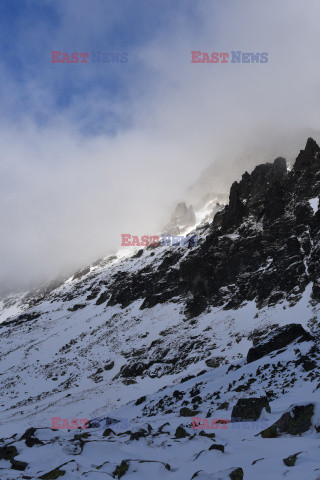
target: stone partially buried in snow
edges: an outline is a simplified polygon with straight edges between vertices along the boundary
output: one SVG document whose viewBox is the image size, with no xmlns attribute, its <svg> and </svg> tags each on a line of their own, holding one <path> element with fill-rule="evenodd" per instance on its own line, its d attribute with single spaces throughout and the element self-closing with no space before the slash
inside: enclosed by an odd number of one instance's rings
<svg viewBox="0 0 320 480">
<path fill-rule="evenodd" d="M 5 460 L 11 460 L 16 456 L 18 455 L 18 452 L 15 446 L 11 445 L 5 445 L 1 447 L 0 448 L 0 460 L 4 459 Z"/>
<path fill-rule="evenodd" d="M 11 468 L 18 471 L 23 471 L 27 468 L 28 464 L 28 463 L 20 461 L 13 459 L 10 460 L 11 466 Z"/>
<path fill-rule="evenodd" d="M 175 432 L 175 438 L 178 439 L 184 438 L 190 436 L 190 435 L 182 426 L 178 426 Z"/>
<path fill-rule="evenodd" d="M 268 401 L 266 397 L 253 397 L 251 398 L 247 398 L 239 399 L 236 404 L 233 408 L 231 416 L 232 421 L 238 422 L 241 421 L 251 421 L 259 419 L 259 418 L 264 407 L 269 414 L 271 411 Z"/>
<path fill-rule="evenodd" d="M 198 414 L 198 412 L 187 407 L 183 407 L 180 409 L 179 416 L 182 417 L 192 417 Z"/>
<path fill-rule="evenodd" d="M 220 444 L 215 444 L 217 443 L 213 444 L 209 447 L 209 451 L 213 450 L 217 450 L 223 453 L 224 453 L 224 447 L 225 449 L 224 445 Z"/>
<path fill-rule="evenodd" d="M 55 480 L 65 475 L 65 471 L 64 470 L 60 470 L 60 467 L 58 467 L 44 474 L 39 477 L 42 480 Z"/>
<path fill-rule="evenodd" d="M 308 431 L 312 424 L 311 420 L 314 413 L 314 404 L 309 404 L 307 405 L 300 405 L 292 406 L 292 408 L 281 416 L 279 420 L 269 427 L 258 434 L 265 438 L 276 438 L 282 434 L 299 435 Z"/>
<path fill-rule="evenodd" d="M 25 442 L 26 446 L 30 447 L 30 448 L 37 444 L 39 444 L 43 445 L 44 443 L 41 441 L 35 436 L 36 428 L 30 427 L 25 432 L 21 437 L 20 440 L 25 440 Z"/>
<path fill-rule="evenodd" d="M 208 474 L 208 473 L 201 470 L 195 473 L 191 478 L 191 480 L 195 479 L 200 480 L 230 480 L 228 479 L 235 480 L 243 480 L 244 476 L 243 469 L 240 467 L 237 468 L 233 467 L 232 468 L 225 470 L 217 472 L 217 474 Z"/>
<path fill-rule="evenodd" d="M 309 341 L 313 339 L 313 338 L 309 333 L 305 331 L 301 324 L 296 324 L 292 323 L 278 328 L 267 337 L 267 338 L 257 345 L 249 349 L 247 356 L 247 362 L 250 363 L 263 357 L 274 351 L 278 350 L 288 345 L 297 339 L 300 338 L 301 341 Z"/>
<path fill-rule="evenodd" d="M 299 452 L 295 454 L 283 459 L 284 464 L 289 467 L 293 467 L 295 465 L 296 461 L 296 460 L 298 456 L 301 452 Z"/>
<path fill-rule="evenodd" d="M 213 368 L 217 368 L 224 363 L 226 363 L 225 361 L 225 357 L 220 356 L 216 356 L 206 360 L 205 362 L 208 367 Z"/>
<path fill-rule="evenodd" d="M 243 480 L 244 476 L 243 470 L 240 466 L 239 468 L 237 468 L 231 472 L 230 472 L 229 476 L 231 480 Z"/>
</svg>

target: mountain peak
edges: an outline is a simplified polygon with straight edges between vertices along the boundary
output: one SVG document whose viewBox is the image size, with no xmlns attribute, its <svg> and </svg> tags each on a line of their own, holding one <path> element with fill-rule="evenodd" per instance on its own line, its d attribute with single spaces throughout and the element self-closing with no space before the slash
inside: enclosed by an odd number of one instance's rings
<svg viewBox="0 0 320 480">
<path fill-rule="evenodd" d="M 319 161 L 318 156 L 320 149 L 318 145 L 315 140 L 309 137 L 306 143 L 305 149 L 300 151 L 293 168 L 294 171 L 299 171 L 299 173 L 302 173 L 301 170 L 310 169 L 310 168 L 314 171 L 320 169 L 320 165 Z"/>
</svg>

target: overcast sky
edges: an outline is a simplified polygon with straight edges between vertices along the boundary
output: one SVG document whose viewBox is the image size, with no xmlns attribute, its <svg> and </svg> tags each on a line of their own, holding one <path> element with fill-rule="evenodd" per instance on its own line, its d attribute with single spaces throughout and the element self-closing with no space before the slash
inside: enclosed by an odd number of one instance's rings
<svg viewBox="0 0 320 480">
<path fill-rule="evenodd" d="M 153 234 L 157 227 L 170 216 L 172 206 L 181 199 L 207 166 L 213 163 L 217 164 L 217 180 L 223 187 L 240 175 L 238 159 L 251 145 L 282 155 L 281 140 L 290 137 L 290 132 L 319 130 L 320 102 L 320 31 L 319 27 L 320 5 L 319 0 L 263 0 L 218 0 L 112 0 L 7 0 L 0 3 L 1 40 L 0 79 L 1 110 L 0 115 L 0 226 L 0 286 L 55 276 L 65 269 L 83 265 L 119 247 L 122 233 Z M 207 52 L 268 52 L 268 63 L 248 64 L 191 64 L 191 50 Z M 65 52 L 128 52 L 128 63 L 95 63 L 51 64 L 51 54 L 54 50 Z M 250 158 L 248 168 L 255 162 Z"/>
</svg>

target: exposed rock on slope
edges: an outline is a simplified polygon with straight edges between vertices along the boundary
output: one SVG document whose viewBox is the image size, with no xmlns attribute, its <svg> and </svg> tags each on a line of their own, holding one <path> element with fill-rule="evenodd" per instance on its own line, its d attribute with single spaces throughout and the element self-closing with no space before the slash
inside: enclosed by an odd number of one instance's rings
<svg viewBox="0 0 320 480">
<path fill-rule="evenodd" d="M 244 398 L 240 399 L 234 407 L 231 414 L 231 418 L 235 420 L 235 421 L 256 420 L 259 418 L 264 407 L 270 414 L 270 408 L 268 400 L 266 397 L 258 398 L 252 397 L 250 398 Z"/>
<path fill-rule="evenodd" d="M 306 432 L 311 428 L 312 424 L 311 420 L 314 413 L 314 407 L 313 403 L 308 405 L 299 405 L 295 406 L 287 412 L 282 415 L 281 418 L 268 428 L 260 433 L 263 438 L 276 438 L 282 434 L 299 435 Z"/>
<path fill-rule="evenodd" d="M 247 362 L 249 363 L 254 361 L 276 350 L 278 350 L 286 346 L 295 340 L 299 339 L 302 341 L 307 341 L 312 340 L 312 336 L 307 332 L 303 328 L 300 324 L 289 324 L 282 327 L 278 328 L 269 335 L 262 341 L 257 345 L 252 347 L 249 351 L 247 357 Z"/>
</svg>

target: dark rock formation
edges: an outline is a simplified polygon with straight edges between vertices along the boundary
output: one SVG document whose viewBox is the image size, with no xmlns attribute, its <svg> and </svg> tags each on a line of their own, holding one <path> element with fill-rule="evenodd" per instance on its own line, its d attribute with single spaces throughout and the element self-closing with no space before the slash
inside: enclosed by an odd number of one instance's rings
<svg viewBox="0 0 320 480">
<path fill-rule="evenodd" d="M 109 370 L 113 369 L 114 365 L 114 361 L 111 361 L 107 363 L 104 366 L 104 370 L 108 371 Z"/>
<path fill-rule="evenodd" d="M 105 437 L 112 436 L 110 435 L 115 435 L 115 432 L 110 428 L 106 428 L 108 429 L 105 429 L 102 436 Z"/>
<path fill-rule="evenodd" d="M 184 407 L 180 409 L 180 416 L 183 417 L 192 417 L 196 415 L 197 415 L 198 412 L 190 409 L 191 408 Z"/>
<path fill-rule="evenodd" d="M 213 357 L 209 359 L 205 362 L 208 367 L 213 368 L 217 368 L 225 362 L 225 358 L 220 356 L 216 356 L 218 357 Z"/>
<path fill-rule="evenodd" d="M 60 467 L 58 467 L 44 474 L 39 477 L 42 480 L 55 480 L 65 475 L 65 471 L 64 470 L 60 470 Z"/>
<path fill-rule="evenodd" d="M 294 406 L 291 411 L 285 413 L 281 416 L 279 420 L 269 427 L 261 432 L 260 431 L 260 435 L 264 438 L 275 438 L 279 436 L 283 433 L 286 433 L 292 435 L 299 435 L 309 430 L 312 424 L 311 420 L 314 413 L 314 404 L 310 404 L 305 406 L 303 405 Z"/>
<path fill-rule="evenodd" d="M 139 431 L 131 433 L 130 440 L 138 440 L 147 436 L 147 431 L 143 429 L 140 429 Z"/>
<path fill-rule="evenodd" d="M 25 444 L 29 447 L 33 447 L 34 445 L 39 444 L 43 445 L 43 442 L 41 441 L 36 437 L 35 436 L 36 428 L 30 427 L 32 428 L 27 429 L 23 435 L 21 436 L 20 440 L 25 440 Z"/>
<path fill-rule="evenodd" d="M 267 412 L 271 412 L 269 403 L 266 397 L 257 398 L 253 397 L 249 398 L 238 399 L 237 404 L 233 407 L 231 417 L 232 421 L 250 421 L 257 420 L 260 416 L 263 408 L 265 408 Z"/>
<path fill-rule="evenodd" d="M 68 308 L 68 311 L 72 311 L 70 312 L 76 311 L 82 309 L 86 307 L 86 304 L 77 304 L 73 305 L 74 306 Z"/>
<path fill-rule="evenodd" d="M 124 476 L 126 472 L 129 468 L 129 466 L 128 461 L 123 460 L 120 465 L 118 465 L 113 473 L 114 478 L 118 477 L 116 478 L 120 479 L 123 475 Z"/>
<path fill-rule="evenodd" d="M 4 445 L 6 446 L 0 447 L 0 460 L 2 459 L 7 460 L 11 460 L 16 456 L 18 455 L 18 452 L 15 446 L 8 445 Z"/>
<path fill-rule="evenodd" d="M 284 459 L 283 460 L 284 464 L 289 467 L 293 467 L 295 465 L 297 457 L 301 452 L 299 452 L 295 454 L 288 457 Z"/>
<path fill-rule="evenodd" d="M 28 464 L 28 463 L 16 460 L 15 459 L 11 459 L 10 461 L 11 465 L 11 468 L 18 471 L 23 471 L 27 468 Z"/>
<path fill-rule="evenodd" d="M 240 467 L 231 472 L 229 476 L 231 480 L 243 480 L 244 476 L 243 469 Z"/>
<path fill-rule="evenodd" d="M 109 291 L 104 291 L 106 292 L 103 292 L 97 300 L 96 303 L 96 305 L 101 305 L 101 304 L 106 302 L 110 295 L 108 292 Z"/>
<path fill-rule="evenodd" d="M 213 444 L 209 447 L 209 451 L 212 450 L 218 450 L 222 452 L 223 454 L 224 452 L 224 446 L 220 444 Z"/>
<path fill-rule="evenodd" d="M 199 433 L 199 436 L 204 436 L 211 439 L 212 440 L 216 439 L 215 438 L 215 433 L 208 433 L 203 430 L 202 429 Z"/>
<path fill-rule="evenodd" d="M 141 376 L 143 372 L 147 369 L 149 365 L 141 362 L 138 362 L 131 365 L 124 365 L 121 369 L 119 373 L 119 375 L 125 378 L 135 377 L 137 376 Z"/>
<path fill-rule="evenodd" d="M 182 426 L 178 426 L 175 432 L 175 438 L 179 439 L 189 437 L 190 435 Z"/>
<path fill-rule="evenodd" d="M 312 340 L 312 336 L 307 332 L 304 329 L 300 324 L 289 324 L 278 328 L 273 332 L 262 342 L 249 349 L 247 357 L 247 362 L 250 363 L 267 355 L 272 352 L 280 349 L 288 345 L 299 338 L 302 341 L 307 341 Z"/>
<path fill-rule="evenodd" d="M 146 396 L 141 396 L 143 397 L 138 398 L 135 403 L 136 407 L 137 406 L 145 402 L 146 400 Z"/>
</svg>

